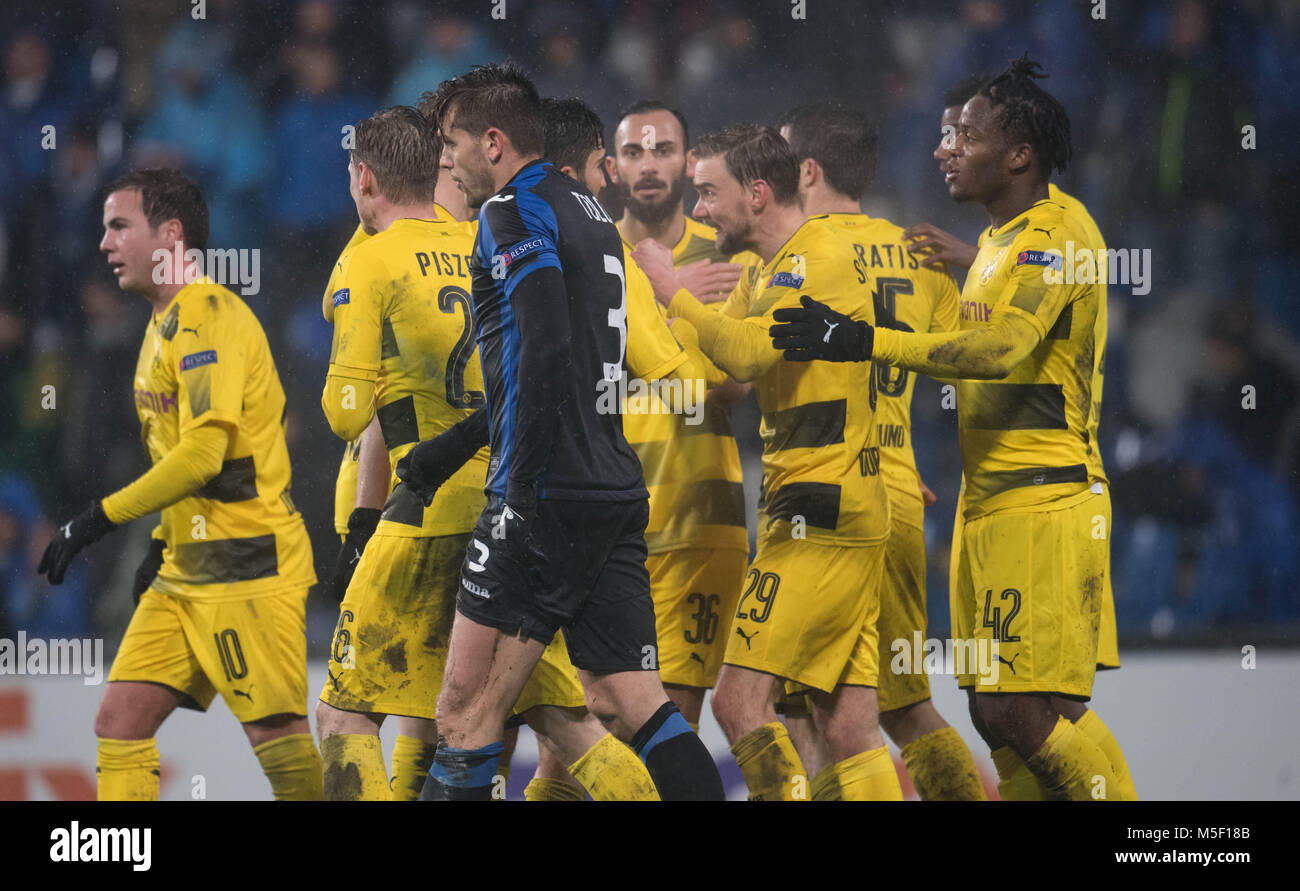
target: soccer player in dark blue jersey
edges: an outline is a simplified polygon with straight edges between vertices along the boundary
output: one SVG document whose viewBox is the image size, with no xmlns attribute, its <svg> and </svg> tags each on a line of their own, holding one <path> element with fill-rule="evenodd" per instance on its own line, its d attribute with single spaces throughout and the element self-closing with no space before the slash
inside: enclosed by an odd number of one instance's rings
<svg viewBox="0 0 1300 891">
<path fill-rule="evenodd" d="M 441 739 L 423 796 L 431 800 L 488 799 L 499 758 L 506 717 L 547 644 L 562 627 L 571 658 L 582 680 L 589 710 L 644 760 L 662 799 L 723 799 L 722 785 L 711 756 L 666 695 L 658 676 L 655 629 L 643 533 L 648 517 L 647 495 L 638 459 L 623 437 L 620 416 L 597 409 L 602 384 L 622 376 L 627 341 L 626 284 L 621 241 L 615 226 L 590 192 L 542 159 L 543 109 L 533 84 L 514 66 L 486 65 L 439 85 L 433 106 L 444 140 L 443 163 L 471 206 L 482 205 L 471 272 L 473 307 L 487 393 L 487 413 L 464 422 L 429 444 L 440 457 L 475 442 L 469 429 L 486 421 L 492 450 L 486 486 L 488 501 L 466 553 L 444 681 L 437 708 Z M 415 454 L 402 477 L 407 486 L 422 491 L 412 465 L 430 466 Z"/>
</svg>

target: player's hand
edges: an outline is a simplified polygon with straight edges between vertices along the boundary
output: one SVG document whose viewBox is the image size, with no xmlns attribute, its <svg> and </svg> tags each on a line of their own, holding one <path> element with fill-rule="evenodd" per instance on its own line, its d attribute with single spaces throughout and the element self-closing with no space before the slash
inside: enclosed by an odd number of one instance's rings
<svg viewBox="0 0 1300 891">
<path fill-rule="evenodd" d="M 706 401 L 716 405 L 724 410 L 728 410 L 735 404 L 747 396 L 752 389 L 752 382 L 739 382 L 729 377 L 726 381 L 708 390 L 706 396 Z"/>
<path fill-rule="evenodd" d="M 85 510 L 75 518 L 59 527 L 53 538 L 46 548 L 37 569 L 37 574 L 46 574 L 51 584 L 61 584 L 71 560 L 81 549 L 97 541 L 117 527 L 104 514 L 100 501 L 96 500 Z"/>
<path fill-rule="evenodd" d="M 976 246 L 964 242 L 955 236 L 928 223 L 920 223 L 906 228 L 903 233 L 904 238 L 911 242 L 907 245 L 908 251 L 919 256 L 921 265 L 928 268 L 933 268 L 944 262 L 967 270 L 973 265 L 978 250 Z"/>
<path fill-rule="evenodd" d="M 495 542 L 499 542 L 521 567 L 537 567 L 545 563 L 545 557 L 535 540 L 535 530 L 537 519 L 537 502 L 526 499 L 516 499 L 514 506 L 507 502 L 503 503 L 500 512 L 492 519 L 492 537 Z"/>
<path fill-rule="evenodd" d="M 418 442 L 396 465 L 395 472 L 398 479 L 414 494 L 422 500 L 425 507 L 430 506 L 438 489 L 461 466 L 453 456 L 459 451 L 449 431 L 431 439 Z"/>
<path fill-rule="evenodd" d="M 712 262 L 706 259 L 681 266 L 674 269 L 679 287 L 687 290 L 702 303 L 707 304 L 722 302 L 726 300 L 739 281 L 744 268 L 740 265 L 732 263 Z"/>
<path fill-rule="evenodd" d="M 674 294 L 681 288 L 673 264 L 672 251 L 650 238 L 645 238 L 631 251 L 631 256 L 650 281 L 657 300 L 666 307 L 670 304 Z"/>
<path fill-rule="evenodd" d="M 134 576 L 132 592 L 134 602 L 138 604 L 142 596 L 149 588 L 155 578 L 163 563 L 163 555 L 167 544 L 161 539 L 151 538 L 149 550 L 137 569 Z"/>
<path fill-rule="evenodd" d="M 854 320 L 805 295 L 801 295 L 801 307 L 777 309 L 772 316 L 777 323 L 768 329 L 775 348 L 784 351 L 784 359 L 791 361 L 823 360 L 837 362 L 868 361 L 871 357 L 875 330 L 868 323 Z"/>
<path fill-rule="evenodd" d="M 937 496 L 923 481 L 919 481 L 922 498 L 925 506 L 931 506 L 938 502 Z"/>
<path fill-rule="evenodd" d="M 375 531 L 382 512 L 380 509 L 366 508 L 355 508 L 348 518 L 348 531 L 336 560 L 332 581 L 332 590 L 337 601 L 342 601 L 366 546 Z"/>
</svg>

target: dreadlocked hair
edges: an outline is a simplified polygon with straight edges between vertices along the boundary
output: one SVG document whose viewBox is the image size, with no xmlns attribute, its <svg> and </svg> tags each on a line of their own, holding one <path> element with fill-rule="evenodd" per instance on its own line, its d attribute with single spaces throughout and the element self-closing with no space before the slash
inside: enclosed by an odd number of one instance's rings
<svg viewBox="0 0 1300 891">
<path fill-rule="evenodd" d="M 1009 68 L 984 85 L 980 91 L 998 110 L 1000 124 L 1010 140 L 1015 143 L 1025 142 L 1032 147 L 1038 159 L 1042 179 L 1047 179 L 1053 169 L 1064 172 L 1072 155 L 1070 124 L 1067 113 L 1059 101 L 1040 87 L 1036 80 L 1047 77 L 1039 63 L 1029 59 L 1027 54 L 1011 62 Z"/>
</svg>

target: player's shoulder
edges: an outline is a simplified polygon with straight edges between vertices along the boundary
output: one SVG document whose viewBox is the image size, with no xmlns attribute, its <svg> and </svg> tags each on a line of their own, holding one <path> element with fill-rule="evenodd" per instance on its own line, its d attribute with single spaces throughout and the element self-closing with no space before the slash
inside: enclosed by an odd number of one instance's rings
<svg viewBox="0 0 1300 891">
<path fill-rule="evenodd" d="M 163 321 L 161 331 L 164 338 L 183 351 L 190 345 L 211 343 L 217 336 L 245 338 L 261 332 L 261 325 L 256 316 L 240 296 L 231 290 L 204 277 L 185 286 L 177 295 Z"/>
<path fill-rule="evenodd" d="M 852 242 L 842 229 L 835 225 L 827 215 L 818 215 L 805 220 L 787 243 L 783 253 L 804 258 L 805 263 L 813 264 L 838 263 L 844 256 L 853 254 Z"/>
<path fill-rule="evenodd" d="M 1049 199 L 1063 207 L 1064 216 L 1073 229 L 1071 234 L 1081 235 L 1091 242 L 1098 242 L 1097 246 L 1101 248 L 1103 241 L 1099 228 L 1084 203 L 1077 198 L 1062 190 L 1054 184 L 1049 184 Z"/>
</svg>

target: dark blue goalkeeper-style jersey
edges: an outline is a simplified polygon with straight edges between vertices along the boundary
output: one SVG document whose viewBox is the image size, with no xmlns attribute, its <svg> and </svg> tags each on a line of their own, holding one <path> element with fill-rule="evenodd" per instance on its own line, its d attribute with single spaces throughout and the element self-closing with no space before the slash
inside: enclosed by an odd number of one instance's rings
<svg viewBox="0 0 1300 891">
<path fill-rule="evenodd" d="M 528 498 L 618 501 L 647 497 L 639 461 L 624 438 L 620 415 L 597 410 L 617 401 L 597 397 L 623 374 L 627 338 L 626 285 L 621 238 L 612 221 L 587 189 L 557 171 L 549 162 L 538 160 L 524 166 L 507 185 L 482 205 L 471 271 L 473 303 L 490 420 L 491 455 L 485 492 L 511 500 Z"/>
</svg>

